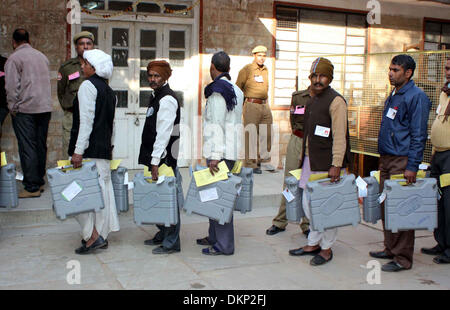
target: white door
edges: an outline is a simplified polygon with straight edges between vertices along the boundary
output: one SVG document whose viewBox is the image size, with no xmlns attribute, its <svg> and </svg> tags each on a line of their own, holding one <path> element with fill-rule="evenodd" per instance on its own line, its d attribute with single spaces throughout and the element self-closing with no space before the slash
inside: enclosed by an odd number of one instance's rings
<svg viewBox="0 0 450 310">
<path fill-rule="evenodd" d="M 111 88 L 115 91 L 118 99 L 115 117 L 115 134 L 113 159 L 122 159 L 122 165 L 130 169 L 142 168 L 138 163 L 138 159 L 143 128 L 150 95 L 152 91 L 148 84 L 146 68 L 149 62 L 155 59 L 164 59 L 170 62 L 173 71 L 169 83 L 171 87 L 177 94 L 178 98 L 182 100 L 184 107 L 181 111 L 181 123 L 186 124 L 191 128 L 190 119 L 185 113 L 191 109 L 185 107 L 193 105 L 193 79 L 188 76 L 194 73 L 190 59 L 191 40 L 190 25 L 159 24 L 131 22 L 109 22 L 105 23 L 85 24 L 80 29 L 97 32 L 96 46 L 112 56 L 114 65 L 114 71 L 110 83 Z M 184 141 L 188 132 L 181 132 L 180 153 L 184 147 Z M 179 160 L 179 165 L 186 166 L 187 160 Z"/>
</svg>

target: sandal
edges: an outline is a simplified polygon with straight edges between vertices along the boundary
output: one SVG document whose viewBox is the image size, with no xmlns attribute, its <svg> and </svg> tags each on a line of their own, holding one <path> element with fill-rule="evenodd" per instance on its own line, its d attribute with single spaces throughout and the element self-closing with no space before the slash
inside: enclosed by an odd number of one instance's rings
<svg viewBox="0 0 450 310">
<path fill-rule="evenodd" d="M 328 260 L 324 258 L 324 257 L 319 254 L 313 257 L 313 259 L 311 259 L 310 264 L 314 266 L 317 266 L 325 264 L 330 261 L 331 261 L 333 257 L 333 253 L 331 251 L 330 258 Z"/>
</svg>

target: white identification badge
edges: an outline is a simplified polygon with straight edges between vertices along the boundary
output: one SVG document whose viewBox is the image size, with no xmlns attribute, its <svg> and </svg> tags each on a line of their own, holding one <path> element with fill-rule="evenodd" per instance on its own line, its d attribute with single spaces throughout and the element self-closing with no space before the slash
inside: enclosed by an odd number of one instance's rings
<svg viewBox="0 0 450 310">
<path fill-rule="evenodd" d="M 282 193 L 288 202 L 290 202 L 295 199 L 294 195 L 287 189 L 289 188 L 286 188 Z"/>
<path fill-rule="evenodd" d="M 257 83 L 262 83 L 264 82 L 263 77 L 259 75 L 255 75 L 254 78 Z"/>
<path fill-rule="evenodd" d="M 315 135 L 328 138 L 330 133 L 330 128 L 325 127 L 317 125 L 315 131 Z"/>
<path fill-rule="evenodd" d="M 427 170 L 429 166 L 430 165 L 424 164 L 420 164 L 419 166 L 419 170 Z"/>
<path fill-rule="evenodd" d="M 436 114 L 440 115 L 439 114 L 441 109 L 441 106 L 440 103 L 436 110 Z"/>
<path fill-rule="evenodd" d="M 390 108 L 389 109 L 386 116 L 391 119 L 393 120 L 395 117 L 397 113 L 397 110 Z"/>
<path fill-rule="evenodd" d="M 153 107 L 149 107 L 151 108 L 148 108 L 146 117 L 148 117 L 152 116 L 154 112 L 154 108 Z"/>
</svg>

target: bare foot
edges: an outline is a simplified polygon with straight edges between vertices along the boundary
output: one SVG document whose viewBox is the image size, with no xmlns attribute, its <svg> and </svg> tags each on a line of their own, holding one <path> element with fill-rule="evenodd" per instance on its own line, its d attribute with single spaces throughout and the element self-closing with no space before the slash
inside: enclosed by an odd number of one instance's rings
<svg viewBox="0 0 450 310">
<path fill-rule="evenodd" d="M 330 250 L 332 249 L 328 249 L 326 250 L 320 250 L 322 251 L 318 254 L 321 256 L 325 259 L 328 260 L 330 259 L 332 251 Z"/>
<path fill-rule="evenodd" d="M 320 248 L 320 246 L 316 245 L 317 246 L 312 246 L 306 245 L 308 246 L 304 246 L 303 249 L 306 252 L 311 252 L 316 250 Z"/>
<path fill-rule="evenodd" d="M 94 226 L 94 229 L 92 233 L 91 237 L 86 243 L 86 247 L 89 247 L 98 239 L 99 235 L 97 231 Z"/>
</svg>

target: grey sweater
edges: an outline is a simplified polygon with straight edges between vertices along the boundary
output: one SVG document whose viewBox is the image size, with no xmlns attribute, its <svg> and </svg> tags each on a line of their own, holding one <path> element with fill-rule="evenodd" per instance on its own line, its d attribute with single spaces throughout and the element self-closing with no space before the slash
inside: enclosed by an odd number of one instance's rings
<svg viewBox="0 0 450 310">
<path fill-rule="evenodd" d="M 9 111 L 32 114 L 50 112 L 52 111 L 51 87 L 50 83 L 49 62 L 46 56 L 26 43 L 18 46 L 8 59 L 5 65 L 5 87 L 7 95 L 7 100 Z"/>
</svg>

